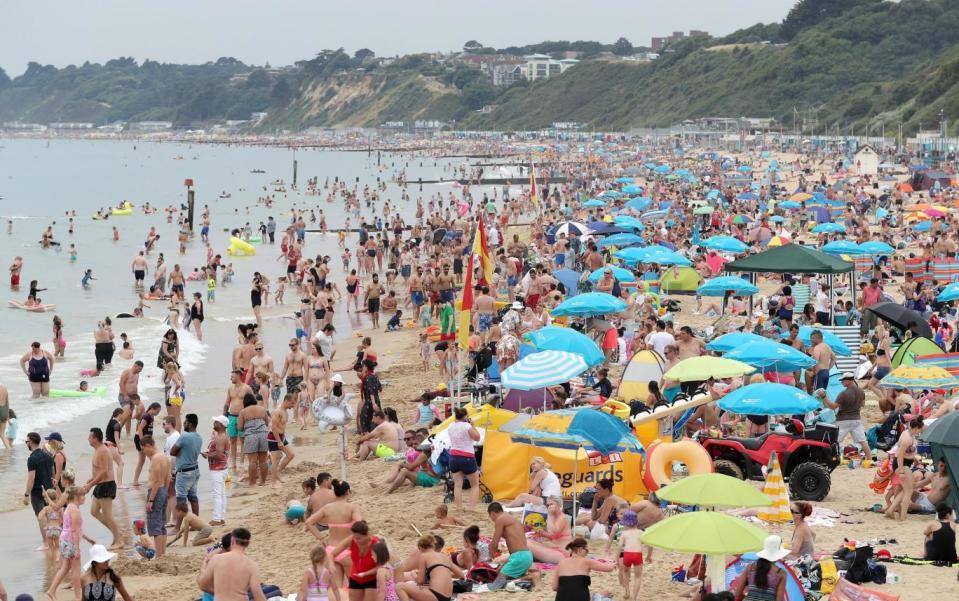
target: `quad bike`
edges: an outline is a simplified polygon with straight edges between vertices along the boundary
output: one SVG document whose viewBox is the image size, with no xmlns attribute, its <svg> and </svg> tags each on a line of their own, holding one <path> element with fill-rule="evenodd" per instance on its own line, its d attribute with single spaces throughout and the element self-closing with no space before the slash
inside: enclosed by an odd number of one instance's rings
<svg viewBox="0 0 959 601">
<path fill-rule="evenodd" d="M 832 424 L 817 423 L 814 429 L 806 430 L 799 420 L 794 420 L 787 428 L 787 433 L 770 432 L 756 438 L 703 438 L 701 443 L 713 459 L 715 471 L 741 479 L 764 480 L 762 468 L 767 466 L 772 452 L 777 453 L 784 479 L 788 482 L 793 498 L 810 501 L 821 501 L 828 495 L 831 485 L 831 472 L 840 464 L 841 458 L 838 443 L 838 427 Z"/>
</svg>

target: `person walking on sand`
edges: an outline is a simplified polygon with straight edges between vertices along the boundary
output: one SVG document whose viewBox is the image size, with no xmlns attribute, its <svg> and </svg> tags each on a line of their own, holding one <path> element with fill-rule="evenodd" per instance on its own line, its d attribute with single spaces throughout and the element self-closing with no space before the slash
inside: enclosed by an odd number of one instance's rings
<svg viewBox="0 0 959 601">
<path fill-rule="evenodd" d="M 227 468 L 230 445 L 230 439 L 226 432 L 229 422 L 228 418 L 224 416 L 215 416 L 213 420 L 213 430 L 207 450 L 200 454 L 207 459 L 211 481 L 213 510 L 210 525 L 221 526 L 225 524 L 225 516 L 227 504 L 226 485 Z"/>
<path fill-rule="evenodd" d="M 48 397 L 50 389 L 49 381 L 52 374 L 54 359 L 50 353 L 42 349 L 39 342 L 33 341 L 31 345 L 31 350 L 20 358 L 20 367 L 28 378 L 32 393 L 32 398 Z"/>
<path fill-rule="evenodd" d="M 59 540 L 59 553 L 61 560 L 61 565 L 54 578 L 46 594 L 51 601 L 56 599 L 57 590 L 64 579 L 69 576 L 74 595 L 77 601 L 81 601 L 82 597 L 80 575 L 81 538 L 93 545 L 97 544 L 95 540 L 84 534 L 82 526 L 82 514 L 79 508 L 83 503 L 85 498 L 85 491 L 78 487 L 71 487 L 66 494 L 67 505 L 64 512 L 62 529 Z"/>
<path fill-rule="evenodd" d="M 275 489 L 281 481 L 280 474 L 294 459 L 294 453 L 290 448 L 285 433 L 288 417 L 288 411 L 294 407 L 295 398 L 293 394 L 287 393 L 278 411 L 273 412 L 270 423 L 270 431 L 267 436 L 268 446 L 272 463 L 272 480 L 271 487 Z"/>
<path fill-rule="evenodd" d="M 157 559 L 165 555 L 166 543 L 166 523 L 168 487 L 171 473 L 170 462 L 166 455 L 156 449 L 155 442 L 151 434 L 141 438 L 141 446 L 144 454 L 150 461 L 149 478 L 145 501 L 146 521 L 147 534 L 153 537 Z"/>
<path fill-rule="evenodd" d="M 246 555 L 251 539 L 250 531 L 244 528 L 237 528 L 232 531 L 230 552 L 212 555 L 197 577 L 197 584 L 202 591 L 213 594 L 213 601 L 244 601 L 251 595 L 253 601 L 266 601 L 261 584 L 259 569 L 256 563 Z"/>
<path fill-rule="evenodd" d="M 27 462 L 28 472 L 25 491 L 23 497 L 23 504 L 32 506 L 35 515 L 39 515 L 40 512 L 47 504 L 43 494 L 44 490 L 53 489 L 53 478 L 55 471 L 54 461 L 50 454 L 45 451 L 40 447 L 41 441 L 40 435 L 35 432 L 29 432 L 25 440 L 27 448 L 30 452 Z M 45 534 L 41 525 L 41 531 L 42 541 L 46 541 Z"/>
<path fill-rule="evenodd" d="M 94 450 L 92 461 L 92 475 L 83 488 L 85 494 L 92 490 L 93 500 L 91 506 L 91 515 L 105 526 L 111 532 L 113 539 L 110 550 L 120 549 L 123 545 L 121 536 L 113 515 L 113 502 L 116 497 L 117 489 L 113 467 L 113 460 L 105 444 L 102 429 L 94 427 L 89 430 L 88 443 Z"/>
<path fill-rule="evenodd" d="M 183 431 L 170 451 L 171 456 L 175 457 L 175 470 L 176 474 L 174 487 L 177 504 L 188 501 L 194 514 L 199 514 L 198 486 L 199 476 L 199 466 L 198 462 L 202 446 L 202 438 L 196 431 L 199 422 L 197 414 L 190 413 L 185 416 L 183 423 Z"/>
</svg>

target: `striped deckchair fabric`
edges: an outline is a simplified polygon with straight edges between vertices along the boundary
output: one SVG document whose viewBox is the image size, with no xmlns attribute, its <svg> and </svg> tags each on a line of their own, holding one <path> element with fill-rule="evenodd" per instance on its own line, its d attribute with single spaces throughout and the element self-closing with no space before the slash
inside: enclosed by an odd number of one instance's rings
<svg viewBox="0 0 959 601">
<path fill-rule="evenodd" d="M 906 272 L 911 272 L 917 282 L 922 283 L 928 282 L 931 276 L 927 271 L 926 262 L 921 258 L 907 258 L 904 262 L 904 268 Z"/>
<path fill-rule="evenodd" d="M 946 260 L 938 260 L 931 263 L 931 277 L 938 282 L 953 282 L 959 279 L 959 262 Z"/>
<path fill-rule="evenodd" d="M 863 362 L 863 358 L 859 353 L 861 342 L 858 325 L 852 326 L 819 326 L 819 329 L 830 331 L 840 338 L 853 353 L 851 356 L 836 356 L 837 368 L 842 372 L 855 372 L 859 365 Z"/>
<path fill-rule="evenodd" d="M 795 308 L 794 310 L 797 315 L 801 313 L 806 304 L 810 302 L 810 295 L 809 286 L 806 284 L 796 284 L 791 287 L 795 303 Z"/>
<path fill-rule="evenodd" d="M 851 260 L 855 266 L 855 271 L 858 276 L 872 271 L 874 264 L 872 257 L 868 256 L 862 256 L 848 257 L 844 256 L 847 260 Z"/>
<path fill-rule="evenodd" d="M 941 353 L 943 354 L 917 355 L 914 359 L 916 366 L 925 367 L 940 367 L 944 369 L 954 376 L 959 376 L 959 353 Z"/>
</svg>

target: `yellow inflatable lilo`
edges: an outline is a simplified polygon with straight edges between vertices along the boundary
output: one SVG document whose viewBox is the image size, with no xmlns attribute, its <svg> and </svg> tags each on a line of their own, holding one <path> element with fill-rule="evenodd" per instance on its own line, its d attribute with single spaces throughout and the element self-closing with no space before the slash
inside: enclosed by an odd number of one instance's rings
<svg viewBox="0 0 959 601">
<path fill-rule="evenodd" d="M 256 250 L 254 246 L 236 237 L 231 237 L 229 246 L 227 249 L 227 254 L 231 256 L 252 256 L 256 254 Z"/>
</svg>

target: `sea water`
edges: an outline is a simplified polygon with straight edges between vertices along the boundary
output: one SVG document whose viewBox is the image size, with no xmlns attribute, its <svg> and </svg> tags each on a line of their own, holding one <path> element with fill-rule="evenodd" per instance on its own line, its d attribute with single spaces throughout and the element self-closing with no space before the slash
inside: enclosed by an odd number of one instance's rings
<svg viewBox="0 0 959 601">
<path fill-rule="evenodd" d="M 68 444 L 66 450 L 81 483 L 90 475 L 86 433 L 91 426 L 105 427 L 116 398 L 119 372 L 131 363 L 115 355 L 113 368 L 97 378 L 83 378 L 80 371 L 94 367 L 93 329 L 102 318 L 132 311 L 137 302 L 131 266 L 152 225 L 160 235 L 145 283 L 150 284 L 158 252 L 164 252 L 169 273 L 177 262 L 186 273 L 206 263 L 207 252 L 198 234 L 190 241 L 186 256 L 178 255 L 177 222 L 168 223 L 162 208 L 186 203 L 185 178 L 194 180 L 197 222 L 205 205 L 212 213 L 210 244 L 237 273 L 230 287 L 216 289 L 216 303 L 207 303 L 204 342 L 180 330 L 180 361 L 189 392 L 209 396 L 222 394 L 227 384 L 234 325 L 253 320 L 248 294 L 253 271 L 260 270 L 274 281 L 285 272 L 278 245 L 258 245 L 256 257 L 228 257 L 229 230 L 249 223 L 254 229 L 271 214 L 282 230 L 294 207 L 323 211 L 330 229 L 343 227 L 346 216 L 340 197 L 327 204 L 323 183 L 327 177 L 374 188 L 378 180 L 386 181 L 404 167 L 410 180 L 448 177 L 448 161 L 397 154 L 383 155 L 378 166 L 376 153 L 297 150 L 300 190 L 309 177 L 319 176 L 320 196 L 306 196 L 290 189 L 294 152 L 285 148 L 119 141 L 0 139 L 0 287 L 2 300 L 25 300 L 31 280 L 38 280 L 42 302 L 56 305 L 54 312 L 32 313 L 0 305 L 0 381 L 9 388 L 11 405 L 18 415 L 18 434 L 13 452 L 0 451 L 0 519 L 15 515 L 25 520 L 16 529 L 0 529 L 0 565 L 22 569 L 3 573 L 8 590 L 38 592 L 45 583 L 41 554 L 32 552 L 40 540 L 31 512 L 18 509 L 26 475 L 25 433 L 61 431 Z M 55 362 L 50 387 L 75 391 L 81 378 L 89 380 L 91 388 L 107 387 L 106 397 L 30 399 L 29 385 L 18 362 L 34 340 L 52 353 L 52 316 L 61 317 L 67 343 L 65 359 Z M 157 367 L 158 342 L 167 328 L 165 302 L 149 301 L 143 319 L 114 319 L 114 332 L 127 334 L 145 368 L 139 382 L 146 401 L 163 400 L 161 372 Z M 293 290 L 286 291 L 289 313 L 269 322 L 264 333 L 278 370 L 282 365 L 283 340 L 293 334 L 292 314 L 298 304 Z M 418 197 L 453 190 L 445 184 L 409 187 L 410 202 L 400 202 L 401 188 L 391 182 L 381 196 L 411 223 Z M 308 234 L 306 256 L 331 255 L 334 280 L 345 290 L 336 234 Z M 339 337 L 350 336 L 352 328 L 369 327 L 366 318 L 347 313 L 342 302 L 335 317 Z M 114 207 L 126 199 L 135 205 L 132 215 L 92 220 L 98 209 Z M 6 268 L 18 254 L 24 261 L 20 291 L 10 290 Z M 143 509 L 117 499 L 117 521 L 122 526 Z M 39 243 L 42 232 L 50 225 L 60 246 L 43 250 Z M 137 455 L 125 454 L 125 481 L 130 482 Z M 106 531 L 89 516 L 84 523 L 102 539 Z M 92 269 L 95 279 L 87 289 L 80 284 L 85 269 Z M 205 281 L 187 284 L 186 293 L 206 292 Z M 258 196 L 274 195 L 273 208 L 256 203 Z M 285 179 L 287 192 L 275 192 L 271 181 Z M 147 201 L 158 213 L 144 216 L 140 208 Z M 76 245 L 76 261 L 70 259 L 69 244 Z M 356 248 L 356 234 L 347 237 L 351 249 Z M 120 241 L 113 241 L 112 227 L 118 228 Z M 69 219 L 74 210 L 72 235 L 68 233 Z M 363 218 L 371 218 L 371 211 L 363 206 Z M 209 423 L 200 424 L 205 436 Z M 382 200 L 375 210 L 381 216 Z"/>
</svg>

